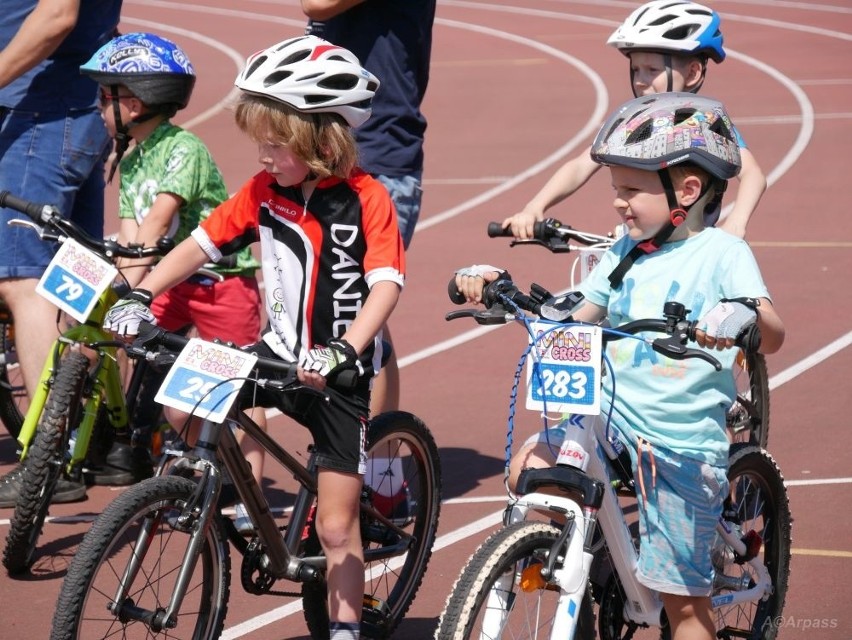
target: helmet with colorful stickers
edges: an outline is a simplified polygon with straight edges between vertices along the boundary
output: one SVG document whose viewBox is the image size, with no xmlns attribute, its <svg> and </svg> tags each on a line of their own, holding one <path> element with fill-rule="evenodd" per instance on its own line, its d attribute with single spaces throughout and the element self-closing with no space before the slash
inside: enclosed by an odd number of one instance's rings
<svg viewBox="0 0 852 640">
<path fill-rule="evenodd" d="M 716 100 L 684 92 L 657 94 L 636 98 L 625 103 L 604 122 L 592 145 L 591 158 L 600 164 L 625 166 L 650 171 L 659 171 L 684 162 L 689 162 L 703 169 L 716 178 L 727 180 L 736 176 L 741 168 L 740 152 L 734 128 L 723 104 Z"/>
</svg>

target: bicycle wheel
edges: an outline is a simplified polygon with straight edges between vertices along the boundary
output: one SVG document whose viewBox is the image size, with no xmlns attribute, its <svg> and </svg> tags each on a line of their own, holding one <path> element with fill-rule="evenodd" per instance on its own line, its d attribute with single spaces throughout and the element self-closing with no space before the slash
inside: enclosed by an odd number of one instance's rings
<svg viewBox="0 0 852 640">
<path fill-rule="evenodd" d="M 14 338 L 14 326 L 10 310 L 0 299 L 0 358 L 2 362 L 0 369 L 0 419 L 8 432 L 15 440 L 19 436 L 25 414 L 29 404 L 28 397 L 19 365 Z"/>
<path fill-rule="evenodd" d="M 729 640 L 733 638 L 758 638 L 762 640 L 773 640 L 777 634 L 777 621 L 781 619 L 788 584 L 790 565 L 792 520 L 782 474 L 772 457 L 765 450 L 744 444 L 732 445 L 728 474 L 730 485 L 731 508 L 736 515 L 735 519 L 744 534 L 753 530 L 761 536 L 763 541 L 760 555 L 771 577 L 774 589 L 768 600 L 721 607 L 715 611 L 718 638 Z M 717 574 L 714 595 L 724 593 L 734 585 L 754 585 L 751 566 L 746 563 L 738 563 L 730 549 L 720 545 L 714 553 L 714 565 Z"/>
<path fill-rule="evenodd" d="M 35 436 L 24 463 L 21 487 L 10 526 L 3 555 L 3 563 L 10 574 L 18 574 L 27 570 L 32 564 L 37 543 L 58 481 L 63 472 L 70 433 L 82 416 L 82 394 L 89 363 L 85 355 L 78 352 L 66 351 L 57 368 L 54 381 L 48 394 Z"/>
<path fill-rule="evenodd" d="M 734 375 L 737 392 L 736 400 L 726 415 L 729 437 L 732 443 L 744 442 L 754 444 L 763 448 L 767 448 L 769 428 L 769 399 L 768 372 L 765 358 L 762 354 L 739 351 L 734 367 Z"/>
<path fill-rule="evenodd" d="M 489 640 L 495 638 L 510 638 L 519 640 L 551 637 L 551 630 L 556 618 L 559 590 L 542 578 L 541 569 L 561 531 L 551 524 L 534 521 L 522 521 L 496 531 L 478 548 L 462 571 L 454 586 L 441 615 L 435 635 L 435 640 Z M 588 593 L 579 609 L 575 639 L 594 639 L 594 615 Z"/>
<path fill-rule="evenodd" d="M 431 555 L 438 524 L 441 496 L 439 455 L 434 439 L 425 424 L 412 414 L 404 412 L 391 412 L 380 415 L 370 423 L 368 438 L 368 461 L 363 498 L 412 536 L 411 543 L 403 553 L 370 561 L 368 554 L 399 543 L 399 536 L 386 526 L 362 514 L 361 533 L 366 556 L 364 608 L 361 623 L 361 638 L 388 638 L 407 612 L 420 586 Z M 329 637 L 329 625 L 326 584 L 305 583 L 302 587 L 304 613 L 307 624 L 313 638 L 321 639 Z M 314 556 L 319 550 L 318 539 L 312 522 L 305 552 Z"/>
<path fill-rule="evenodd" d="M 197 486 L 191 479 L 172 476 L 161 476 L 142 481 L 122 494 L 103 511 L 84 538 L 63 582 L 54 615 L 50 640 L 91 640 L 109 638 L 150 638 L 162 632 L 165 636 L 201 640 L 219 638 L 224 625 L 230 586 L 230 561 L 228 544 L 219 518 L 214 518 L 208 528 L 181 606 L 172 626 L 163 619 L 185 556 L 188 552 L 189 534 L 173 525 L 187 505 Z M 138 620 L 140 610 L 148 613 L 151 623 Z M 114 601 L 119 592 L 126 594 L 121 602 Z M 140 544 L 142 532 L 147 532 L 147 540 Z M 138 562 L 138 570 L 132 571 L 131 562 Z M 127 612 L 136 612 L 131 620 Z"/>
</svg>

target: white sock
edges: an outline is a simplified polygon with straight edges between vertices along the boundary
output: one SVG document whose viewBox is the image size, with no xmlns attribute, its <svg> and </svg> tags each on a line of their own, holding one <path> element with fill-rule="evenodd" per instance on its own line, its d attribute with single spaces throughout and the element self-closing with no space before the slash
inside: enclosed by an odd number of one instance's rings
<svg viewBox="0 0 852 640">
<path fill-rule="evenodd" d="M 360 634 L 360 627 L 359 623 L 330 622 L 330 640 L 359 640 Z"/>
</svg>

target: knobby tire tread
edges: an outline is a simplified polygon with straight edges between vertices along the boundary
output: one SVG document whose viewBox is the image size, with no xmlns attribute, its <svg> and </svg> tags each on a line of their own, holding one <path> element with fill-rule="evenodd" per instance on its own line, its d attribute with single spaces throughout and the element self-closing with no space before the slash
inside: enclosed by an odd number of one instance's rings
<svg viewBox="0 0 852 640">
<path fill-rule="evenodd" d="M 560 530 L 550 524 L 536 521 L 521 521 L 497 530 L 476 549 L 454 584 L 439 620 L 434 640 L 469 640 L 472 626 L 495 580 L 502 575 L 505 564 L 517 558 L 522 550 L 530 548 L 550 548 L 560 535 Z M 576 634 L 577 638 L 584 640 L 594 637 L 594 614 L 588 593 L 580 609 L 580 617 Z"/>
<path fill-rule="evenodd" d="M 732 446 L 730 450 L 728 478 L 733 481 L 739 476 L 744 475 L 760 479 L 763 485 L 761 489 L 766 492 L 767 501 L 774 509 L 775 517 L 773 531 L 775 548 L 770 559 L 766 559 L 774 583 L 775 591 L 767 603 L 760 603 L 752 629 L 761 640 L 775 640 L 779 628 L 777 622 L 781 617 L 784 607 L 789 580 L 792 542 L 792 518 L 788 496 L 781 471 L 776 462 L 769 452 L 757 446 L 740 443 Z"/>
<path fill-rule="evenodd" d="M 61 360 L 39 421 L 36 434 L 25 460 L 20 492 L 7 536 L 3 557 L 3 564 L 11 575 L 23 573 L 32 565 L 36 547 L 53 494 L 57 480 L 61 476 L 64 451 L 68 441 L 67 422 L 79 414 L 82 390 L 89 363 L 84 353 L 72 352 Z"/>
</svg>

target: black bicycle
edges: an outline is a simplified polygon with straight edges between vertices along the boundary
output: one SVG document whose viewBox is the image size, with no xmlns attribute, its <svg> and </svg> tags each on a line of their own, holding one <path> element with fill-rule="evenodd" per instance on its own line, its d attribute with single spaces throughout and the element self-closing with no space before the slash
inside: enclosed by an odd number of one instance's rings
<svg viewBox="0 0 852 640">
<path fill-rule="evenodd" d="M 317 489 L 313 451 L 305 465 L 265 433 L 245 413 L 232 407 L 223 422 L 204 421 L 198 441 L 204 444 L 189 451 L 166 450 L 156 476 L 131 487 L 106 508 L 84 538 L 64 580 L 56 609 L 51 636 L 52 640 L 145 637 L 161 633 L 201 639 L 220 637 L 227 611 L 232 571 L 228 539 L 241 555 L 239 582 L 249 594 L 302 596 L 305 619 L 313 638 L 328 638 L 326 562 L 318 540 L 313 517 Z M 433 437 L 423 422 L 408 412 L 389 412 L 371 420 L 368 430 L 368 470 L 361 496 L 360 525 L 364 549 L 366 589 L 361 626 L 362 637 L 385 638 L 398 626 L 417 593 L 431 556 L 439 517 L 441 494 L 439 454 Z M 301 485 L 286 523 L 281 527 L 239 449 L 234 431 L 237 427 L 258 442 L 270 457 L 288 470 Z M 294 365 L 279 360 L 259 358 L 250 383 L 281 393 L 306 392 L 295 378 Z M 187 339 L 155 329 L 138 338 L 128 354 L 162 362 L 181 350 Z M 255 534 L 249 539 L 238 533 L 230 517 L 224 515 L 218 501 L 226 472 L 255 527 Z M 300 592 L 277 591 L 272 588 L 280 579 L 301 585 Z M 262 378 L 272 372 L 284 372 L 287 380 Z"/>
</svg>

